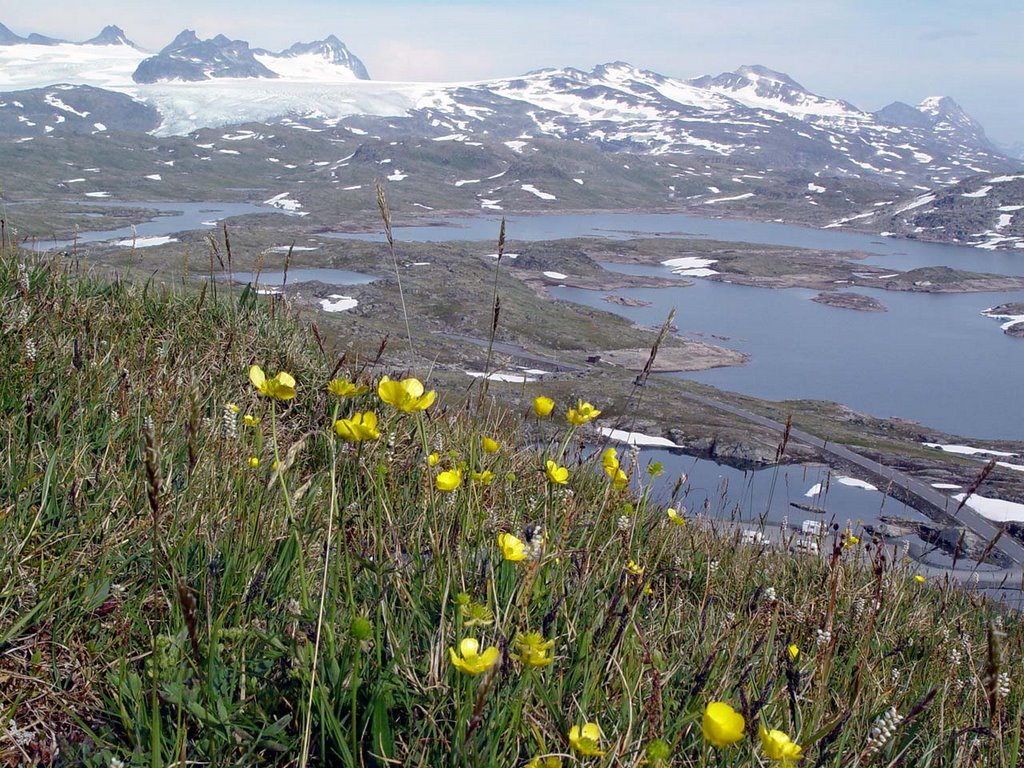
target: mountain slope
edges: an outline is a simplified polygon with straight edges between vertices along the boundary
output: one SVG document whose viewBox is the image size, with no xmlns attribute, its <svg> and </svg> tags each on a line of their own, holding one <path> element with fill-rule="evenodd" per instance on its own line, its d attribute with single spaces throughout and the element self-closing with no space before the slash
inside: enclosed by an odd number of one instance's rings
<svg viewBox="0 0 1024 768">
<path fill-rule="evenodd" d="M 834 226 L 854 224 L 908 238 L 959 243 L 992 250 L 1024 249 L 1024 173 L 993 175 L 989 174 L 972 176 L 954 185 L 935 189 L 877 208 L 869 213 L 834 222 Z"/>
<path fill-rule="evenodd" d="M 246 41 L 231 40 L 222 34 L 208 40 L 200 40 L 194 31 L 186 29 L 156 55 L 143 60 L 133 74 L 133 80 L 138 83 L 153 83 L 165 81 L 183 81 L 190 82 L 221 78 L 276 78 L 276 74 L 258 61 Z"/>
</svg>

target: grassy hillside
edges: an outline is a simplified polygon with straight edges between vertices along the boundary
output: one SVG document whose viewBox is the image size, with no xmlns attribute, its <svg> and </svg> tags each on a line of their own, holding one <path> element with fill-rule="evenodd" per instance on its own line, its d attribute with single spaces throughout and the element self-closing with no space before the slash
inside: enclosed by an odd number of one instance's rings
<svg viewBox="0 0 1024 768">
<path fill-rule="evenodd" d="M 857 531 L 834 531 L 823 557 L 797 557 L 739 541 L 724 525 L 686 511 L 678 493 L 674 516 L 645 498 L 657 467 L 644 467 L 626 452 L 617 456 L 632 492 L 581 446 L 592 425 L 568 423 L 564 401 L 544 420 L 534 414 L 529 390 L 519 412 L 500 411 L 473 392 L 401 411 L 377 395 L 383 367 L 333 358 L 285 305 L 246 293 L 215 297 L 213 288 L 187 292 L 87 275 L 71 262 L 39 261 L 9 250 L 1 255 L 0 429 L 0 764 L 209 765 L 696 766 L 794 764 L 799 743 L 805 766 L 1018 764 L 1023 699 L 1016 677 L 1024 636 L 1018 615 L 1003 616 L 975 594 L 917 580 L 900 553 L 878 551 Z M 248 379 L 251 365 L 295 377 L 293 398 L 283 376 L 260 391 Z M 369 389 L 343 397 L 327 392 L 333 378 Z M 733 717 L 711 702 L 726 702 L 745 719 Z"/>
</svg>

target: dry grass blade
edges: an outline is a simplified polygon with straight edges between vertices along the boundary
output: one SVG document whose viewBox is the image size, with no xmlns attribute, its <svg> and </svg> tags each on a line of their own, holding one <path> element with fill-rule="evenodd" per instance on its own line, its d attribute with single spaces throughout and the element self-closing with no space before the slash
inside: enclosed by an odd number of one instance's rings
<svg viewBox="0 0 1024 768">
<path fill-rule="evenodd" d="M 996 459 L 990 459 L 969 487 L 965 490 L 963 499 L 959 503 L 953 514 L 954 518 L 966 504 L 970 498 L 980 487 L 996 466 Z"/>
<path fill-rule="evenodd" d="M 409 345 L 411 360 L 415 360 L 416 356 L 409 318 L 393 236 L 391 215 L 382 184 L 378 182 L 376 186 L 376 197 L 379 210 L 384 224 L 386 237 L 399 292 L 400 302 Z"/>
</svg>

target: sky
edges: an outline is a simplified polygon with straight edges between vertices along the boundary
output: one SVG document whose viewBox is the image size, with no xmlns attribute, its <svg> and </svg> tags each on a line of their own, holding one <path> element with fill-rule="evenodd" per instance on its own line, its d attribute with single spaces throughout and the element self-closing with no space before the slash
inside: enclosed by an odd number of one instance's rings
<svg viewBox="0 0 1024 768">
<path fill-rule="evenodd" d="M 914 105 L 929 95 L 950 95 L 984 125 L 990 138 L 1003 143 L 1024 143 L 1024 3 L 1020 0 L 539 0 L 221 0 L 177 0 L 158 4 L 136 0 L 47 0 L 37 3 L 0 0 L 0 21 L 20 35 L 36 32 L 72 40 L 88 39 L 107 24 L 118 24 L 140 46 L 157 51 L 186 27 L 207 38 L 221 33 L 273 51 L 335 33 L 366 65 L 373 80 L 466 81 L 518 75 L 538 68 L 571 66 L 587 69 L 604 62 L 620 60 L 673 77 L 687 78 L 729 71 L 743 64 L 761 64 L 786 73 L 815 93 L 848 100 L 862 109 L 875 110 L 897 99 Z"/>
</svg>

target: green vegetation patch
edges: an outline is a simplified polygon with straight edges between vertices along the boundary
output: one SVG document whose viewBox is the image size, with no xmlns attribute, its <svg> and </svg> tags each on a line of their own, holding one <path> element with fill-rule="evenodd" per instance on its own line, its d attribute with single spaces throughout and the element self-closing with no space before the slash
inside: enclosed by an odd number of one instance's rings
<svg viewBox="0 0 1024 768">
<path fill-rule="evenodd" d="M 825 557 L 785 555 L 696 514 L 651 503 L 647 492 L 658 467 L 642 467 L 627 453 L 582 451 L 604 404 L 562 396 L 550 407 L 529 393 L 512 409 L 498 409 L 475 388 L 459 398 L 397 371 L 387 380 L 367 361 L 328 357 L 287 306 L 247 291 L 216 299 L 212 285 L 185 291 L 79 274 L 75 263 L 0 255 L 3 471 L 0 482 L 0 761 L 108 765 L 470 765 L 474 766 L 795 764 L 820 765 L 1017 765 L 1023 696 L 1009 671 L 1021 659 L 1022 626 L 977 595 L 922 581 L 898 554 L 876 550 L 859 530 L 834 531 Z"/>
</svg>

